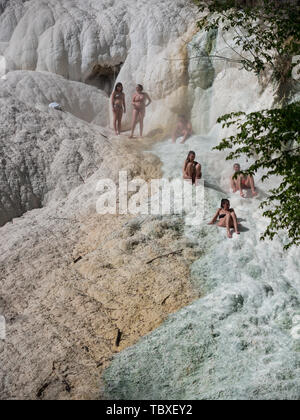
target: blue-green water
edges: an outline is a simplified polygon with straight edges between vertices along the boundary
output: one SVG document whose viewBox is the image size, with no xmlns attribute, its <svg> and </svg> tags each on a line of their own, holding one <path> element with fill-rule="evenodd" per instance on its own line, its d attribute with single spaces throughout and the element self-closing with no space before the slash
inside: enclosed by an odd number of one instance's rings
<svg viewBox="0 0 300 420">
<path fill-rule="evenodd" d="M 195 136 L 185 145 L 172 145 L 170 141 L 159 144 L 154 151 L 163 161 L 165 174 L 173 178 L 180 177 L 182 164 L 188 149 L 196 150 L 198 160 L 203 164 L 203 171 L 207 186 L 205 190 L 205 219 L 200 227 L 193 226 L 187 214 L 186 234 L 198 242 L 204 254 L 191 267 L 193 285 L 202 293 L 203 297 L 171 316 L 163 325 L 131 347 L 116 356 L 104 375 L 107 396 L 116 399 L 300 399 L 300 266 L 299 249 L 293 248 L 284 253 L 282 246 L 284 235 L 278 240 L 261 242 L 258 238 L 268 222 L 262 218 L 258 205 L 261 199 L 243 199 L 237 194 L 226 193 L 243 225 L 240 237 L 234 234 L 232 239 L 227 239 L 225 229 L 207 225 L 225 194 L 216 190 L 214 185 L 225 189 L 230 164 L 224 161 L 223 156 L 211 151 L 214 140 L 208 137 Z M 256 177 L 261 198 L 265 188 Z"/>
</svg>

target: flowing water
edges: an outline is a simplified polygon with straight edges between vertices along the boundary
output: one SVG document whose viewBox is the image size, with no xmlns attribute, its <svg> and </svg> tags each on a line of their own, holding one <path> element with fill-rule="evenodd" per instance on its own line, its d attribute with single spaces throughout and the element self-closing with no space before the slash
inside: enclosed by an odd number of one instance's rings
<svg viewBox="0 0 300 420">
<path fill-rule="evenodd" d="M 211 53 L 230 57 L 232 51 L 219 33 L 215 32 L 208 35 L 200 32 L 189 45 L 189 100 L 192 105 L 191 116 L 194 129 L 203 135 L 195 135 L 184 144 L 172 144 L 170 140 L 157 144 L 153 151 L 162 160 L 165 178 L 181 178 L 183 164 L 189 150 L 196 151 L 196 160 L 202 164 L 202 170 L 205 181 L 205 216 L 199 227 L 193 223 L 195 215 L 194 210 L 185 215 L 185 234 L 197 243 L 202 250 L 201 257 L 191 266 L 191 276 L 194 287 L 202 294 L 200 299 L 169 317 L 163 325 L 131 347 L 117 355 L 104 375 L 108 397 L 118 399 L 300 399 L 300 259 L 299 248 L 293 247 L 284 252 L 287 235 L 283 232 L 273 240 L 259 240 L 268 223 L 258 206 L 278 180 L 272 179 L 265 183 L 261 182 L 262 173 L 258 173 L 255 178 L 259 197 L 240 198 L 239 192 L 230 194 L 229 181 L 233 163 L 225 160 L 226 154 L 212 150 L 226 133 L 215 123 L 219 115 L 235 111 L 249 112 L 273 107 L 273 87 L 269 84 L 263 90 L 254 75 L 226 62 L 203 59 L 203 55 Z M 220 204 L 221 198 L 229 198 L 241 224 L 241 233 L 228 240 L 225 229 L 208 225 Z M 238 161 L 244 169 L 250 164 L 242 159 Z M 195 54 L 193 44 L 198 47 Z"/>
<path fill-rule="evenodd" d="M 203 294 L 201 298 L 168 318 L 162 326 L 116 357 L 105 374 L 106 388 L 109 397 L 119 399 L 300 399 L 300 268 L 299 249 L 295 248 L 283 251 L 285 240 L 284 232 L 273 241 L 259 239 L 267 224 L 258 206 L 265 194 L 268 186 L 261 183 L 259 173 L 256 179 L 259 194 L 259 198 L 241 198 L 238 193 L 229 193 L 229 175 L 232 170 L 232 163 L 224 161 L 224 154 L 211 150 L 218 140 L 218 136 L 205 136 L 194 136 L 184 145 L 173 145 L 170 140 L 158 144 L 154 150 L 163 163 L 164 175 L 173 178 L 181 177 L 183 162 L 189 150 L 196 151 L 196 159 L 201 163 L 205 182 L 205 218 L 200 227 L 192 224 L 193 213 L 186 215 L 186 235 L 196 241 L 202 250 L 202 255 L 191 267 L 193 285 Z M 226 230 L 207 224 L 219 206 L 220 198 L 229 198 L 241 224 L 241 234 L 230 239 L 226 238 Z"/>
</svg>

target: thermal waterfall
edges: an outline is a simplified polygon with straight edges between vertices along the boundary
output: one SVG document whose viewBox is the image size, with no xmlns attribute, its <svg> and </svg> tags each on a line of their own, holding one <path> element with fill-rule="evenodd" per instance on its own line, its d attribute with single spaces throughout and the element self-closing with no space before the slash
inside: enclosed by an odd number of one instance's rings
<svg viewBox="0 0 300 420">
<path fill-rule="evenodd" d="M 105 366 L 103 396 L 122 399 L 299 399 L 300 391 L 299 325 L 300 321 L 300 268 L 299 249 L 293 247 L 284 252 L 285 231 L 273 240 L 259 241 L 267 224 L 258 206 L 277 179 L 261 183 L 261 172 L 255 178 L 259 196 L 254 198 L 242 198 L 228 189 L 233 162 L 225 161 L 226 154 L 212 150 L 228 132 L 216 123 L 218 116 L 231 111 L 250 111 L 273 107 L 275 86 L 242 69 L 234 60 L 235 54 L 229 32 L 225 40 L 220 31 L 198 33 L 196 28 L 197 12 L 192 2 L 180 0 L 76 0 L 26 1 L 1 1 L 0 28 L 0 51 L 6 64 L 1 81 L 0 193 L 1 275 L 3 282 L 0 300 L 10 319 L 7 328 L 12 351 L 0 351 L 0 360 L 7 379 L 0 392 L 7 397 L 43 397 L 49 387 L 49 397 L 98 397 L 99 367 Z M 162 175 L 172 179 L 181 179 L 183 162 L 189 150 L 194 150 L 202 167 L 205 184 L 205 214 L 200 226 L 193 225 L 194 209 L 183 219 L 185 240 L 196 245 L 198 253 L 190 267 L 192 287 L 176 284 L 175 297 L 183 294 L 181 304 L 170 306 L 168 319 L 165 313 L 146 314 L 141 295 L 147 300 L 147 284 L 138 289 L 143 277 L 133 276 L 137 281 L 132 288 L 124 279 L 143 262 L 130 259 L 137 244 L 144 244 L 166 223 L 167 235 L 160 241 L 176 241 L 179 220 L 173 218 L 162 221 L 96 219 L 95 190 L 99 178 L 110 177 L 116 181 L 120 169 L 128 170 L 132 178 L 141 174 L 148 178 Z M 111 138 L 111 116 L 109 95 L 116 81 L 124 83 L 128 104 L 137 83 L 142 83 L 154 102 L 147 110 L 145 131 L 149 135 L 160 133 L 163 138 L 142 155 L 138 145 L 122 146 L 122 139 Z M 207 224 L 219 206 L 221 198 L 229 198 L 241 223 L 241 235 L 227 240 L 225 231 Z M 185 144 L 173 144 L 168 136 L 178 113 L 189 113 L 195 133 Z M 133 333 L 124 349 L 110 360 L 113 352 L 107 343 L 114 342 L 115 315 L 120 323 L 132 322 L 134 333 L 140 330 L 139 341 Z M 61 102 L 66 112 L 62 113 L 47 109 L 51 101 Z M 121 301 L 118 289 L 122 292 L 128 311 L 110 300 L 112 295 Z M 159 283 L 155 290 L 156 296 L 172 287 L 170 277 L 168 285 Z M 185 271 L 174 264 L 170 268 L 178 279 Z M 102 235 L 109 238 L 106 248 L 102 246 Z M 125 117 L 125 128 L 129 128 L 130 112 Z M 65 381 L 72 381 L 72 390 L 65 389 Z M 134 314 L 134 307 L 139 307 L 143 316 Z M 242 167 L 250 163 L 241 159 Z"/>
</svg>

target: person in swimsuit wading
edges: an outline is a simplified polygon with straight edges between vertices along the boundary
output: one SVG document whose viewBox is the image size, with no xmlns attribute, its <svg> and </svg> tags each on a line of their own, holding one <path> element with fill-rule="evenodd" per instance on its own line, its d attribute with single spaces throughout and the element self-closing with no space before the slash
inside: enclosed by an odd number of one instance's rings
<svg viewBox="0 0 300 420">
<path fill-rule="evenodd" d="M 126 113 L 126 110 L 125 95 L 123 92 L 123 86 L 121 82 L 117 83 L 114 91 L 112 95 L 111 100 L 112 107 L 114 119 L 114 127 L 116 135 L 119 135 L 121 131 L 121 122 L 123 114 L 123 112 Z"/>
<path fill-rule="evenodd" d="M 235 171 L 233 175 L 230 177 L 231 187 L 234 193 L 239 190 L 240 192 L 241 197 L 244 197 L 243 189 L 251 189 L 253 197 L 257 195 L 257 193 L 255 189 L 254 180 L 254 179 L 251 175 L 245 176 L 242 174 L 238 174 L 236 179 L 235 177 L 234 179 L 234 175 L 240 172 L 241 168 L 239 164 L 237 162 L 233 167 L 234 171 Z"/>
<path fill-rule="evenodd" d="M 190 151 L 188 154 L 187 158 L 185 161 L 183 168 L 183 178 L 192 182 L 192 184 L 196 184 L 197 180 L 201 179 L 202 175 L 201 171 L 201 167 L 200 163 L 196 162 L 195 159 L 196 156 L 194 151 Z"/>
<path fill-rule="evenodd" d="M 133 108 L 132 127 L 131 134 L 129 138 L 132 139 L 133 137 L 135 128 L 138 122 L 139 122 L 140 126 L 140 137 L 142 137 L 143 133 L 143 123 L 145 115 L 145 108 L 150 105 L 152 101 L 151 100 L 149 96 L 146 92 L 143 92 L 143 86 L 139 84 L 138 84 L 136 88 L 136 92 L 133 98 L 132 102 Z M 146 100 L 148 101 L 146 104 Z"/>
<path fill-rule="evenodd" d="M 219 218 L 218 226 L 221 227 L 226 227 L 227 231 L 227 234 L 228 238 L 232 238 L 231 229 L 232 228 L 234 228 L 236 234 L 240 234 L 239 230 L 238 229 L 238 224 L 236 215 L 234 209 L 230 208 L 230 203 L 228 199 L 222 199 L 221 202 L 221 208 L 218 209 L 215 215 L 212 220 L 207 224 L 211 225 L 214 224 L 217 220 Z"/>
</svg>

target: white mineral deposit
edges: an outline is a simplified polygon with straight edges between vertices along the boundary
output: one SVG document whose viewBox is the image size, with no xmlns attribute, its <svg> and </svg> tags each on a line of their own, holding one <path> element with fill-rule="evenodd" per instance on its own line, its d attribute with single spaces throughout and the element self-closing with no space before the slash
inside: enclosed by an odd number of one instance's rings
<svg viewBox="0 0 300 420">
<path fill-rule="evenodd" d="M 0 291 L 0 399 L 113 399 L 117 400 L 300 399 L 300 356 L 298 325 L 300 310 L 300 254 L 296 246 L 283 250 L 287 237 L 285 232 L 271 240 L 259 241 L 268 223 L 258 205 L 276 183 L 276 178 L 261 182 L 262 172 L 256 173 L 257 198 L 245 199 L 229 190 L 228 181 L 233 162 L 225 160 L 227 153 L 212 150 L 230 130 L 215 122 L 220 115 L 235 111 L 257 111 L 274 106 L 275 87 L 272 81 L 261 80 L 235 62 L 236 53 L 232 47 L 233 32 L 228 31 L 225 40 L 218 30 L 208 33 L 197 28 L 198 10 L 191 0 L 0 0 L 0 52 L 5 63 L 4 75 L 0 80 Z M 195 224 L 195 207 L 182 215 L 96 214 L 98 180 L 108 178 L 117 184 L 120 170 L 128 172 L 128 179 L 181 179 L 184 160 L 189 150 L 194 150 L 202 168 L 205 190 L 205 218 L 199 225 Z M 132 111 L 131 101 L 137 84 L 142 84 L 152 100 L 145 117 L 144 139 L 128 140 Z M 223 197 L 229 198 L 242 224 L 241 233 L 228 241 L 225 230 L 206 224 Z M 113 114 L 110 97 L 117 81 L 123 84 L 127 107 L 123 120 L 123 133 L 117 138 L 113 133 Z M 194 132 L 185 144 L 171 143 L 172 130 L 178 114 L 189 114 Z M 48 107 L 54 101 L 61 105 L 62 112 Z M 213 59 L 209 56 L 226 56 L 228 60 Z M 244 166 L 251 162 L 241 159 Z"/>
</svg>

